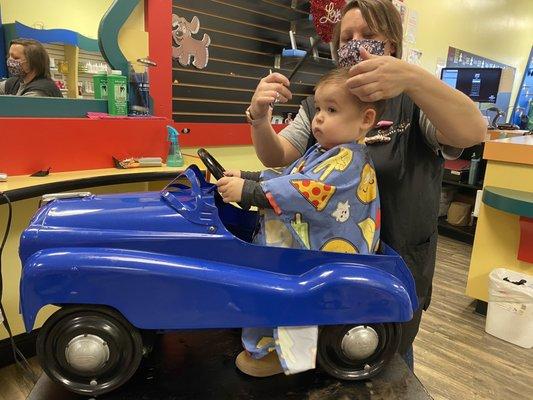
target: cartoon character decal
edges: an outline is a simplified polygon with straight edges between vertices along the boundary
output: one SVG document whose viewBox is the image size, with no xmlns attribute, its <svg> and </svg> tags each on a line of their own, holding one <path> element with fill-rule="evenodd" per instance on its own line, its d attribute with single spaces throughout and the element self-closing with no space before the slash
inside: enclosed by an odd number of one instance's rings
<svg viewBox="0 0 533 400">
<path fill-rule="evenodd" d="M 192 35 L 198 33 L 200 26 L 199 20 L 195 15 L 189 23 L 185 18 L 172 14 L 172 34 L 173 42 L 172 57 L 177 60 L 183 66 L 189 66 L 193 58 L 192 65 L 199 69 L 203 69 L 207 66 L 209 58 L 209 53 L 208 48 L 210 44 L 210 37 L 204 33 L 202 40 L 193 39 Z"/>
<path fill-rule="evenodd" d="M 309 227 L 308 223 L 303 220 L 301 213 L 296 213 L 294 219 L 290 221 L 291 225 L 295 232 L 302 241 L 304 245 L 307 249 L 310 249 Z"/>
<path fill-rule="evenodd" d="M 291 171 L 291 174 L 293 174 L 297 173 L 302 172 L 303 169 L 305 165 L 306 160 L 304 159 L 300 161 L 300 163 L 295 166 L 294 167 Z"/>
<path fill-rule="evenodd" d="M 365 242 L 366 242 L 368 251 L 370 252 L 373 250 L 372 245 L 374 238 L 374 237 L 376 230 L 376 225 L 375 221 L 370 218 L 366 218 L 366 219 L 358 223 L 358 225 L 360 229 Z"/>
<path fill-rule="evenodd" d="M 327 241 L 321 248 L 321 250 L 326 251 L 343 253 L 356 254 L 359 252 L 356 246 L 352 244 L 352 243 L 345 239 L 339 238 L 334 238 Z"/>
<path fill-rule="evenodd" d="M 318 173 L 322 170 L 325 170 L 322 174 L 319 179 L 323 181 L 334 171 L 345 171 L 349 166 L 353 158 L 353 152 L 349 149 L 341 147 L 337 155 L 326 160 L 321 163 L 315 168 L 313 169 L 313 173 Z"/>
<path fill-rule="evenodd" d="M 342 222 L 340 223 L 346 222 L 349 218 L 350 214 L 349 210 L 350 206 L 348 199 L 344 202 L 339 202 L 336 209 L 331 215 L 335 218 L 337 222 Z"/>
<path fill-rule="evenodd" d="M 362 169 L 360 182 L 356 193 L 359 200 L 364 204 L 369 204 L 377 198 L 377 189 L 376 174 L 374 168 L 367 162 Z"/>
</svg>

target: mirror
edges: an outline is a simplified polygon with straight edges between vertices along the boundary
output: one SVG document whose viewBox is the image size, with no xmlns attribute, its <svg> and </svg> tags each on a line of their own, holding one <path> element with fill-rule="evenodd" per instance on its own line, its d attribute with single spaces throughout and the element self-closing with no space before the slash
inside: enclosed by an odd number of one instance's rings
<svg viewBox="0 0 533 400">
<path fill-rule="evenodd" d="M 100 50 L 108 64 L 116 70 L 120 70 L 124 76 L 128 76 L 130 62 L 136 72 L 141 72 L 147 67 L 136 65 L 135 60 L 148 57 L 148 34 L 145 30 L 145 22 L 144 7 L 148 0 L 99 0 L 92 2 L 85 0 L 70 0 L 66 2 L 56 2 L 52 0 L 44 0 L 37 3 L 30 0 L 1 0 L 0 5 L 0 14 L 3 19 L 0 23 L 0 53 L 6 54 L 5 42 L 10 37 L 29 37 L 36 34 L 45 35 L 41 42 L 64 46 L 65 57 L 56 59 L 53 55 L 53 73 L 58 75 L 55 79 L 67 76 L 67 97 L 60 98 L 54 97 L 0 96 L 0 116 L 35 117 L 86 117 L 88 112 L 107 113 L 108 105 L 106 99 L 92 99 L 95 84 L 79 84 L 83 74 L 88 75 L 86 79 L 90 82 L 97 71 L 103 69 L 102 61 L 93 59 L 83 61 L 84 54 L 82 49 L 100 56 Z M 0 76 L 4 75 L 6 65 L 0 59 Z M 55 83 L 48 81 L 47 86 L 57 92 Z M 18 17 L 27 24 L 13 22 L 6 24 L 7 19 L 15 22 Z M 39 28 L 54 28 L 58 26 L 66 27 L 49 30 Z M 99 36 L 97 40 L 88 35 Z M 75 28 L 87 35 L 74 31 Z"/>
<path fill-rule="evenodd" d="M 109 67 L 100 52 L 98 44 L 98 30 L 101 19 L 115 0 L 99 0 L 91 2 L 84 0 L 73 0 L 66 2 L 59 2 L 51 0 L 44 0 L 37 2 L 30 0 L 1 0 L 1 24 L 4 29 L 4 51 L 7 58 L 9 51 L 9 44 L 12 39 L 24 38 L 35 39 L 42 43 L 50 58 L 50 68 L 51 76 L 60 90 L 64 98 L 75 99 L 95 99 L 93 77 L 99 72 L 107 72 Z M 1 68 L 0 75 L 7 79 L 7 68 Z"/>
</svg>

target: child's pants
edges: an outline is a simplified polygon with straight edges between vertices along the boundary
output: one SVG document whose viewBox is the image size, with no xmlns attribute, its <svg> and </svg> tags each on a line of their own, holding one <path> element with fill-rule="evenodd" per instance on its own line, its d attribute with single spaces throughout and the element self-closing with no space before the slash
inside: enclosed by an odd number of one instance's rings
<svg viewBox="0 0 533 400">
<path fill-rule="evenodd" d="M 265 356 L 272 351 L 276 351 L 286 375 L 294 374 L 315 368 L 318 334 L 318 326 L 308 326 L 306 327 L 279 327 L 275 329 L 269 328 L 243 328 L 242 335 L 242 340 L 243 346 L 250 354 L 252 358 L 259 359 Z"/>
</svg>

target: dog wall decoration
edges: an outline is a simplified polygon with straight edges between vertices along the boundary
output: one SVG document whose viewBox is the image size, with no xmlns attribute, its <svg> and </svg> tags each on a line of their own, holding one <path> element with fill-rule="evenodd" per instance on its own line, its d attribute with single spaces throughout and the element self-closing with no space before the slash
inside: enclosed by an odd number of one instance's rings
<svg viewBox="0 0 533 400">
<path fill-rule="evenodd" d="M 200 21 L 195 15 L 189 23 L 184 17 L 172 14 L 172 34 L 173 42 L 172 57 L 178 61 L 183 66 L 188 66 L 192 63 L 193 66 L 199 69 L 203 69 L 207 66 L 209 58 L 209 54 L 210 36 L 204 33 L 202 40 L 195 39 L 192 35 L 198 33 L 200 26 Z"/>
</svg>

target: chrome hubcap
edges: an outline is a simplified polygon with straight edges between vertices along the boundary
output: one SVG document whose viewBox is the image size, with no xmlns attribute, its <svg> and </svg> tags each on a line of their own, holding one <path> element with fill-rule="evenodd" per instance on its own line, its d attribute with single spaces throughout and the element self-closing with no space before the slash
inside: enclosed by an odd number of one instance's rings
<svg viewBox="0 0 533 400">
<path fill-rule="evenodd" d="M 356 326 L 348 331 L 343 338 L 341 344 L 341 348 L 345 356 L 352 360 L 363 360 L 371 356 L 376 350 L 379 344 L 379 337 L 376 331 L 372 327 L 366 326 Z"/>
<path fill-rule="evenodd" d="M 81 372 L 95 372 L 102 368 L 109 359 L 109 349 L 106 342 L 98 336 L 90 334 L 86 334 L 77 336 L 70 340 L 65 349 L 65 358 L 69 365 Z"/>
</svg>

